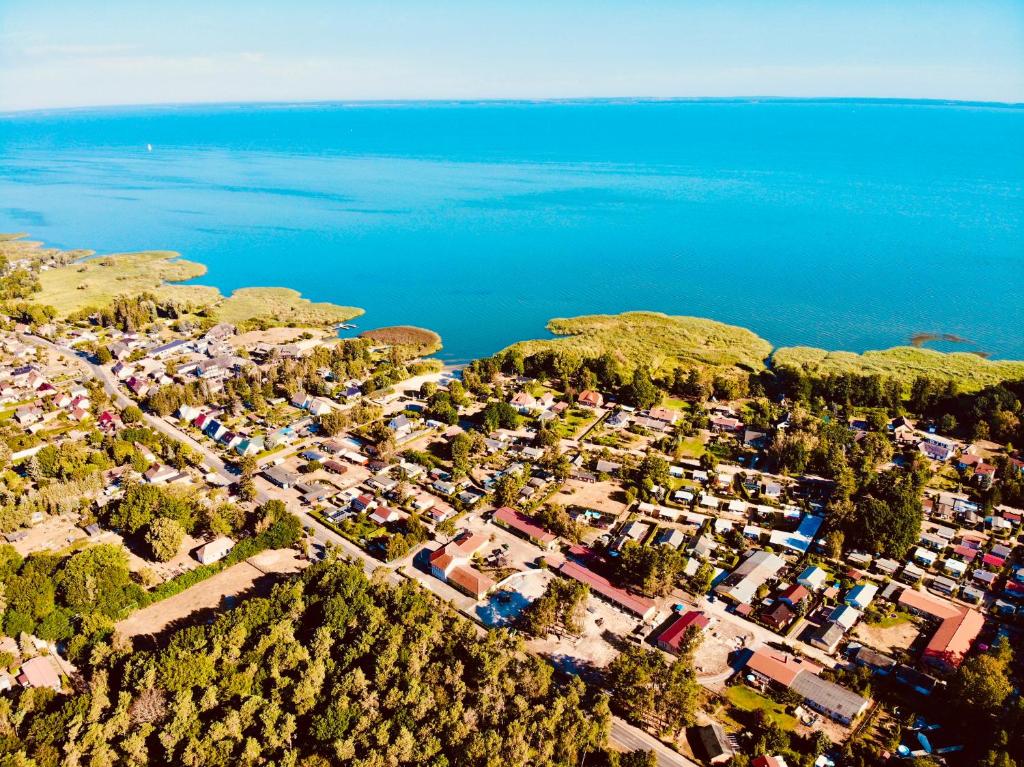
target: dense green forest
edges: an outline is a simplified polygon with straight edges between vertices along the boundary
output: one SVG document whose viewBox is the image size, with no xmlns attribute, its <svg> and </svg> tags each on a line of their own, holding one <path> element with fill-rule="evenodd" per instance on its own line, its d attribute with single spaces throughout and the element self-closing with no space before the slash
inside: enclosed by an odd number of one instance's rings
<svg viewBox="0 0 1024 767">
<path fill-rule="evenodd" d="M 521 640 L 503 630 L 484 634 L 411 582 L 395 587 L 366 577 L 358 566 L 331 557 L 276 588 L 270 597 L 250 599 L 210 624 L 181 629 L 161 650 L 136 652 L 110 645 L 96 646 L 73 695 L 58 695 L 47 689 L 19 690 L 0 700 L 0 765 L 60 765 L 167 764 L 190 765 L 431 765 L 579 765 L 637 765 L 649 763 L 649 754 L 616 755 L 604 751 L 610 717 L 605 696 L 590 693 L 580 680 L 559 680 L 550 665 L 523 650 Z"/>
</svg>

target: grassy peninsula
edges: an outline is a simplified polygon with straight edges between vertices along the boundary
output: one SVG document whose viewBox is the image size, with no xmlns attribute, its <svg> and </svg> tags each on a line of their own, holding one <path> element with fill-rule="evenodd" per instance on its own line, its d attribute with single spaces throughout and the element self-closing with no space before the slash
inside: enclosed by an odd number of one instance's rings
<svg viewBox="0 0 1024 767">
<path fill-rule="evenodd" d="M 546 328 L 560 338 L 517 342 L 503 351 L 518 350 L 525 358 L 543 352 L 562 352 L 593 359 L 609 352 L 622 364 L 627 374 L 638 366 L 646 366 L 655 374 L 671 372 L 676 367 L 701 367 L 722 374 L 737 371 L 757 372 L 766 368 L 795 370 L 816 377 L 834 374 L 878 375 L 899 381 L 906 389 L 919 376 L 956 381 L 960 391 L 971 392 L 1009 380 L 1024 379 L 1024 361 L 990 360 L 975 354 L 963 352 L 946 353 L 922 347 L 902 346 L 859 354 L 806 347 L 786 347 L 773 350 L 772 345 L 749 330 L 706 319 L 649 312 L 630 312 L 618 315 L 594 315 L 550 320 Z"/>
<path fill-rule="evenodd" d="M 237 289 L 213 309 L 217 320 L 239 325 L 255 321 L 278 325 L 318 326 L 345 322 L 364 313 L 357 307 L 343 306 L 325 302 L 311 302 L 295 290 L 278 287 L 253 287 Z"/>
<path fill-rule="evenodd" d="M 773 346 L 749 330 L 707 319 L 687 316 L 672 316 L 655 312 L 628 312 L 617 315 L 591 315 L 572 318 L 557 318 L 548 322 L 547 329 L 560 338 L 519 342 L 508 348 L 518 350 L 526 357 L 545 351 L 570 353 L 593 358 L 611 352 L 628 373 L 638 366 L 646 366 L 653 372 L 673 369 L 680 366 L 699 366 L 715 368 L 722 372 L 737 369 L 752 371 L 763 369 Z"/>
<path fill-rule="evenodd" d="M 901 346 L 884 350 L 868 351 L 861 354 L 804 347 L 787 347 L 776 350 L 772 356 L 772 366 L 778 369 L 793 369 L 816 376 L 844 373 L 863 375 L 875 374 L 898 380 L 907 387 L 919 376 L 955 380 L 960 391 L 975 391 L 1004 381 L 1024 378 L 1024 361 L 989 360 L 975 354 L 963 352 L 945 353 L 930 349 L 908 346 Z"/>
<path fill-rule="evenodd" d="M 238 325 L 272 325 L 321 326 L 347 321 L 363 313 L 360 308 L 308 301 L 295 290 L 280 287 L 240 288 L 225 298 L 216 287 L 180 283 L 203 276 L 208 271 L 203 264 L 184 259 L 173 251 L 148 251 L 114 254 L 89 258 L 91 251 L 62 251 L 41 248 L 39 244 L 8 235 L 0 244 L 9 261 L 21 260 L 46 265 L 38 271 L 39 290 L 31 295 L 30 302 L 55 307 L 58 317 L 66 317 L 86 310 L 107 308 L 118 297 L 149 293 L 161 301 L 171 302 L 219 322 L 228 322 Z"/>
<path fill-rule="evenodd" d="M 111 304 L 117 296 L 132 295 L 149 292 L 161 298 L 170 298 L 182 302 L 206 304 L 219 295 L 216 289 L 200 286 L 168 285 L 200 277 L 206 273 L 206 266 L 179 258 L 178 254 L 168 251 L 145 251 L 96 257 L 70 263 L 40 272 L 39 279 L 41 290 L 32 297 L 32 301 L 53 306 L 62 318 L 88 308 L 102 308 Z"/>
</svg>

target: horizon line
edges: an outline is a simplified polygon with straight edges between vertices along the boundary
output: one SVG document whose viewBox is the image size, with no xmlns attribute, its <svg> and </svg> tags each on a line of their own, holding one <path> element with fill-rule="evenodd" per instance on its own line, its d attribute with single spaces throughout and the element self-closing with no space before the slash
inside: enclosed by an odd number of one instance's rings
<svg viewBox="0 0 1024 767">
<path fill-rule="evenodd" d="M 287 100 L 277 99 L 232 101 L 228 100 L 153 102 L 44 107 L 0 110 L 0 118 L 59 112 L 83 112 L 103 110 L 134 110 L 226 106 L 241 107 L 322 106 L 341 105 L 364 106 L 413 105 L 536 104 L 641 103 L 724 102 L 830 102 L 896 104 L 918 104 L 922 105 L 1003 108 L 1024 108 L 1024 101 L 985 101 L 981 100 L 903 97 L 847 96 L 792 96 L 736 95 L 732 96 L 611 96 L 577 97 L 426 98 L 334 99 Z"/>
</svg>

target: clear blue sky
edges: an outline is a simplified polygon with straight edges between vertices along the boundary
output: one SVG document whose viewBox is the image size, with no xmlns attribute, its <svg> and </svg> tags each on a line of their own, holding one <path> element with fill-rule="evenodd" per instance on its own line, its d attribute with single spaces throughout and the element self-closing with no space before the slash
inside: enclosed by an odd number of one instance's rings
<svg viewBox="0 0 1024 767">
<path fill-rule="evenodd" d="M 822 0 L 816 3 L 781 0 L 638 0 L 615 2 L 600 0 L 422 0 L 379 3 L 314 0 L 177 0 L 159 3 L 119 0 L 0 0 L 0 110 L 133 103 L 263 100 L 606 97 L 611 96 L 849 96 L 1024 101 L 1024 1 Z"/>
</svg>

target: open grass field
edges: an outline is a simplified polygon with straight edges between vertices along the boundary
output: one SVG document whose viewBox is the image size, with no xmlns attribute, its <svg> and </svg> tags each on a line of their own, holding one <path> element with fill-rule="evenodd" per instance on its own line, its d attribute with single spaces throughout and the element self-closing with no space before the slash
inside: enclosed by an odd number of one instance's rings
<svg viewBox="0 0 1024 767">
<path fill-rule="evenodd" d="M 39 277 L 42 290 L 32 297 L 36 302 L 54 306 L 62 317 L 85 308 L 108 306 L 118 295 L 135 294 L 145 291 L 156 293 L 168 282 L 178 282 L 195 278 L 206 274 L 206 268 L 200 264 L 180 259 L 176 253 L 164 251 L 146 251 L 93 258 L 42 272 Z"/>
<path fill-rule="evenodd" d="M 312 303 L 296 291 L 285 288 L 245 288 L 236 290 L 226 299 L 215 287 L 179 284 L 207 273 L 204 265 L 182 259 L 177 253 L 166 251 L 146 251 L 105 256 L 78 261 L 40 273 L 41 291 L 31 296 L 34 302 L 54 306 L 62 317 L 84 309 L 106 307 L 118 296 L 150 292 L 162 299 L 171 299 L 197 310 L 205 307 L 215 320 L 239 325 L 256 324 L 318 327 L 346 321 L 363 313 L 360 308 L 324 303 Z M 11 247 L 24 241 L 3 242 Z"/>
<path fill-rule="evenodd" d="M 840 373 L 875 374 L 898 379 L 908 388 L 915 378 L 922 375 L 957 381 L 961 391 L 975 391 L 1002 381 L 1024 378 L 1024 361 L 989 360 L 977 355 L 963 352 L 945 353 L 929 349 L 903 346 L 860 354 L 848 352 L 834 352 L 808 347 L 791 347 L 778 349 L 772 356 L 772 365 L 777 368 L 794 368 L 818 375 Z"/>
<path fill-rule="evenodd" d="M 628 371 L 645 364 L 654 371 L 668 371 L 680 366 L 711 366 L 726 372 L 736 369 L 760 370 L 771 351 L 771 344 L 749 330 L 702 318 L 666 315 L 654 312 L 630 312 L 617 315 L 595 315 L 550 320 L 547 327 L 554 334 L 563 337 L 554 339 L 522 341 L 514 345 L 526 356 L 542 351 L 562 351 L 589 358 L 598 357 L 606 353 L 612 353 Z"/>
</svg>

